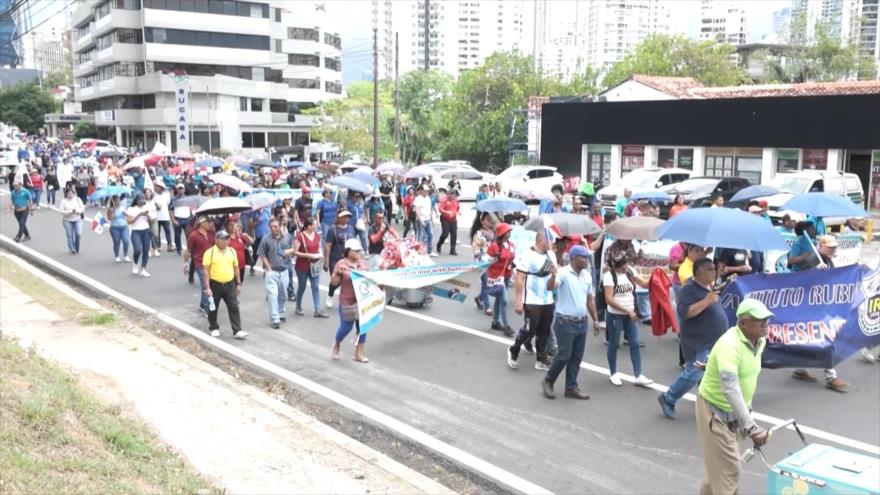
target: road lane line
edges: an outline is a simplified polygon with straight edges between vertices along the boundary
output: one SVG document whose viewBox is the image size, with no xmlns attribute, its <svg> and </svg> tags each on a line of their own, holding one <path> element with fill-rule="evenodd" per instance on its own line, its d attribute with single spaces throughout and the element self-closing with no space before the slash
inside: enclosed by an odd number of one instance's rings
<svg viewBox="0 0 880 495">
<path fill-rule="evenodd" d="M 470 468 L 493 480 L 522 493 L 548 495 L 554 493 L 544 488 L 434 437 L 378 410 L 259 357 L 253 355 L 219 339 L 211 337 L 203 331 L 124 295 L 91 278 L 56 261 L 31 248 L 15 243 L 5 235 L 0 234 L 0 241 L 10 248 L 22 251 L 85 285 L 89 286 L 137 310 L 153 316 L 201 342 L 280 378 L 296 384 L 389 429 L 398 433 L 444 456 Z"/>
</svg>

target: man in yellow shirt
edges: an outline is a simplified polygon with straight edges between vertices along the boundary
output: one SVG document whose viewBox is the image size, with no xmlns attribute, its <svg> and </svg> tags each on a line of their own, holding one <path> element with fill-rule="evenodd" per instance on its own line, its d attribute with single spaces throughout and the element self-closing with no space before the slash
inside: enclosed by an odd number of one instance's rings
<svg viewBox="0 0 880 495">
<path fill-rule="evenodd" d="M 204 252 L 202 264 L 206 276 L 203 290 L 210 303 L 208 315 L 210 332 L 213 337 L 219 337 L 220 333 L 217 318 L 220 300 L 226 303 L 229 318 L 233 333 L 233 338 L 242 340 L 249 334 L 241 329 L 240 312 L 237 297 L 240 292 L 241 283 L 237 255 L 234 249 L 229 247 L 229 234 L 225 231 L 218 231 L 215 235 L 215 245 Z"/>
</svg>

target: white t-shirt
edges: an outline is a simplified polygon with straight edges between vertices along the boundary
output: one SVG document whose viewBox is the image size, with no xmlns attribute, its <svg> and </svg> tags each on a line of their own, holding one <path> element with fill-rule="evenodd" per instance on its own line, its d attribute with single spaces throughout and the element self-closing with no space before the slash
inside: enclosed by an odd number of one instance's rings
<svg viewBox="0 0 880 495">
<path fill-rule="evenodd" d="M 617 285 L 614 291 L 614 299 L 619 305 L 630 311 L 634 311 L 634 294 L 635 288 L 627 275 L 617 273 Z M 610 271 L 606 271 L 603 276 L 603 287 L 614 287 L 614 281 Z M 607 311 L 614 314 L 628 314 L 615 308 L 608 304 Z"/>
<path fill-rule="evenodd" d="M 154 203 L 156 207 L 157 213 L 157 220 L 162 221 L 171 221 L 169 210 L 170 196 L 167 192 L 163 192 L 163 193 L 155 195 L 154 199 Z"/>
<path fill-rule="evenodd" d="M 76 221 L 81 220 L 81 214 L 85 209 L 80 197 L 73 195 L 75 196 L 71 199 L 64 198 L 60 201 L 59 208 L 63 213 L 63 219 L 69 221 Z"/>
<path fill-rule="evenodd" d="M 546 264 L 551 264 L 556 265 L 556 260 L 554 255 L 550 252 L 542 254 L 533 249 L 529 249 L 517 260 L 516 265 L 517 271 L 526 273 L 526 277 L 524 286 L 525 292 L 524 304 L 543 305 L 554 304 L 553 292 L 547 289 L 547 282 L 549 278 L 549 273 L 542 277 L 534 274 L 541 273 Z"/>
<path fill-rule="evenodd" d="M 150 219 L 154 219 L 156 216 L 155 206 L 148 202 L 143 208 L 135 206 L 131 206 L 125 210 L 126 217 L 130 217 L 138 215 L 144 211 L 147 211 L 148 215 L 146 216 L 138 216 L 136 220 L 132 223 L 128 225 L 132 231 L 146 230 L 150 229 Z"/>
<path fill-rule="evenodd" d="M 432 204 L 430 196 L 424 196 L 418 195 L 413 201 L 413 206 L 418 220 L 421 222 L 429 221 L 432 217 Z"/>
</svg>

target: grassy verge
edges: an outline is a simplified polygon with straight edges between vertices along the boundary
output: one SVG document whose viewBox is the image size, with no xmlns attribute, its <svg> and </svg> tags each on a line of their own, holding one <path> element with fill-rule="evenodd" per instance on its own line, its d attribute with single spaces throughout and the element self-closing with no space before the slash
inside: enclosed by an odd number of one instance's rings
<svg viewBox="0 0 880 495">
<path fill-rule="evenodd" d="M 202 478 L 142 425 L 124 416 L 118 408 L 104 406 L 81 389 L 74 378 L 54 364 L 4 338 L 0 338 L 0 399 L 0 493 L 213 493 L 218 491 Z"/>
<path fill-rule="evenodd" d="M 57 314 L 68 319 L 79 319 L 95 312 L 74 300 L 38 278 L 12 261 L 4 257 L 0 257 L 0 278 L 2 278 L 35 300 L 44 304 Z"/>
</svg>

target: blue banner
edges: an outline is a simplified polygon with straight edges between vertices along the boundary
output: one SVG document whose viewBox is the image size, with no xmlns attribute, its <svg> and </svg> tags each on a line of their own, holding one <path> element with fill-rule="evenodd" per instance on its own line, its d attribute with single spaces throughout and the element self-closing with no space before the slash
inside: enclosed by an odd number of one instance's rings
<svg viewBox="0 0 880 495">
<path fill-rule="evenodd" d="M 735 310 L 743 298 L 760 299 L 775 315 L 770 321 L 766 348 L 763 355 L 763 366 L 767 368 L 832 368 L 863 347 L 880 345 L 880 270 L 871 271 L 862 264 L 827 270 L 816 269 L 803 272 L 782 274 L 758 274 L 740 277 L 726 287 L 721 296 L 721 301 L 731 326 L 736 324 Z"/>
</svg>

